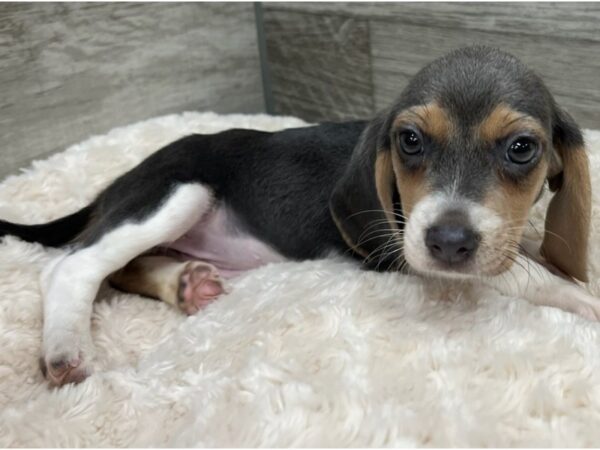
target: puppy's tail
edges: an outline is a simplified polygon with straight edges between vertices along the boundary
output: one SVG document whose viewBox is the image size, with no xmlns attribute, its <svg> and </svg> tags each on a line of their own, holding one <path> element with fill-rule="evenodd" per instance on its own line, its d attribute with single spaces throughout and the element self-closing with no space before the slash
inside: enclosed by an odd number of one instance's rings
<svg viewBox="0 0 600 450">
<path fill-rule="evenodd" d="M 28 225 L 17 224 L 0 220 L 0 238 L 8 235 L 12 235 L 28 242 L 36 242 L 45 246 L 58 247 L 70 243 L 83 231 L 90 220 L 92 212 L 92 205 L 90 205 L 72 214 L 44 224 Z"/>
</svg>

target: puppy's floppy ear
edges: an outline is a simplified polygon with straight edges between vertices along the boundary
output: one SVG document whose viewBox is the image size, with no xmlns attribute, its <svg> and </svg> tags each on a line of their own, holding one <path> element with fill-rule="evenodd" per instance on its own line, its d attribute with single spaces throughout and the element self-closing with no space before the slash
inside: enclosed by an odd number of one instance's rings
<svg viewBox="0 0 600 450">
<path fill-rule="evenodd" d="M 555 153 L 548 178 L 550 189 L 556 192 L 548 207 L 545 226 L 546 231 L 541 249 L 542 255 L 551 263 L 567 274 L 582 281 L 587 281 L 587 254 L 591 209 L 591 186 L 589 174 L 588 159 L 585 152 L 583 138 L 579 128 L 570 115 L 559 108 L 555 106 L 552 129 L 552 141 Z"/>
<path fill-rule="evenodd" d="M 367 264 L 372 263 L 372 267 L 384 270 L 392 268 L 395 258 L 386 259 L 386 255 L 397 249 L 399 244 L 391 237 L 392 230 L 398 230 L 394 217 L 394 195 L 396 191 L 389 139 L 390 114 L 384 113 L 374 119 L 362 133 L 342 176 L 335 185 L 329 204 L 332 217 L 345 241 L 355 252 L 364 257 Z M 394 256 L 398 256 L 398 252 L 394 252 Z"/>
</svg>

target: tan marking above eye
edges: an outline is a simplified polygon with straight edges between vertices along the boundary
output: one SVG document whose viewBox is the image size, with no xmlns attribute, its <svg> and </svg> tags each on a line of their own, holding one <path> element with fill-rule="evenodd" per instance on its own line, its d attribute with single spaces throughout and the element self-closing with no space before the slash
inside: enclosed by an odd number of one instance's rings
<svg viewBox="0 0 600 450">
<path fill-rule="evenodd" d="M 542 124 L 536 119 L 526 114 L 517 111 L 505 104 L 500 104 L 477 125 L 476 130 L 476 134 L 478 138 L 486 142 L 495 142 L 512 134 L 523 132 L 527 132 L 535 135 L 544 144 L 548 142 L 548 138 Z"/>
<path fill-rule="evenodd" d="M 444 109 L 434 102 L 423 105 L 415 106 L 401 112 L 396 118 L 393 123 L 393 129 L 397 129 L 408 126 L 416 126 L 424 133 L 433 139 L 439 142 L 447 142 L 452 131 L 453 125 Z"/>
</svg>

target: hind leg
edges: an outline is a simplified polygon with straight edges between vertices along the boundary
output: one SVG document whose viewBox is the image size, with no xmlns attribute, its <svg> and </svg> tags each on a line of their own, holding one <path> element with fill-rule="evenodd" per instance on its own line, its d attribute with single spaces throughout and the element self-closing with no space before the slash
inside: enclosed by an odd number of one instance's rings
<svg viewBox="0 0 600 450">
<path fill-rule="evenodd" d="M 150 248 L 175 240 L 189 230 L 212 205 L 212 196 L 208 189 L 198 184 L 180 185 L 170 193 L 154 211 L 142 219 L 131 221 L 126 220 L 104 233 L 98 240 L 63 257 L 43 273 L 41 283 L 44 296 L 43 363 L 50 384 L 55 385 L 82 381 L 90 374 L 93 351 L 90 329 L 90 322 L 93 301 L 102 280 Z"/>
<path fill-rule="evenodd" d="M 168 256 L 149 255 L 136 258 L 126 266 L 109 277 L 110 282 L 119 289 L 124 291 L 158 299 L 174 306 L 187 314 L 193 314 L 214 300 L 225 291 L 224 283 L 217 269 L 211 264 L 200 261 L 181 261 Z"/>
</svg>

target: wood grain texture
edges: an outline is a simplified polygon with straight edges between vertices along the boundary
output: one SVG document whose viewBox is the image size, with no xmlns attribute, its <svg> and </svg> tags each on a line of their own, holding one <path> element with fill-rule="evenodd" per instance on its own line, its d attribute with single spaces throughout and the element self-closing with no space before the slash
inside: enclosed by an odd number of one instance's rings
<svg viewBox="0 0 600 450">
<path fill-rule="evenodd" d="M 375 103 L 378 109 L 389 105 L 418 70 L 433 59 L 459 47 L 475 44 L 485 44 L 506 50 L 520 58 L 543 78 L 559 104 L 566 108 L 582 126 L 596 128 L 600 126 L 600 63 L 599 44 L 593 41 L 566 38 L 556 35 L 525 39 L 520 35 L 498 32 L 481 32 L 437 27 L 406 25 L 400 27 L 391 22 L 371 21 L 373 77 L 375 88 Z"/>
<path fill-rule="evenodd" d="M 330 16 L 322 17 L 310 14 L 270 11 L 266 9 L 264 16 L 265 35 L 275 112 L 279 114 L 288 114 L 297 116 L 309 121 L 338 120 L 370 116 L 373 110 L 373 98 L 368 39 L 368 26 L 366 21 L 348 17 Z"/>
<path fill-rule="evenodd" d="M 0 177 L 13 172 L 31 160 L 59 150 L 92 134 L 105 132 L 110 128 L 162 114 L 193 110 L 213 110 L 219 112 L 259 112 L 264 110 L 253 4 L 194 3 L 0 3 L 0 154 L 2 159 Z"/>
<path fill-rule="evenodd" d="M 456 28 L 466 30 L 493 31 L 535 36 L 545 36 L 556 33 L 563 37 L 600 41 L 600 28 L 598 24 L 600 9 L 600 2 L 487 2 L 455 3 L 433 2 L 429 3 L 419 2 L 321 2 L 291 3 L 275 2 L 268 4 L 267 9 L 275 11 L 292 11 L 317 14 L 322 16 L 333 15 L 394 22 L 399 26 L 407 24 L 433 27 Z"/>
<path fill-rule="evenodd" d="M 600 128 L 600 19 L 600 3 L 571 2 L 567 3 L 544 2 L 528 3 L 357 3 L 282 3 L 265 3 L 265 16 L 295 14 L 312 15 L 320 20 L 329 19 L 367 21 L 372 74 L 370 78 L 363 74 L 360 79 L 363 84 L 360 89 L 365 92 L 373 91 L 375 109 L 385 108 L 397 97 L 410 78 L 425 64 L 451 50 L 465 45 L 486 44 L 504 49 L 519 57 L 543 77 L 561 105 L 571 112 L 583 127 Z M 296 109 L 294 102 L 289 102 L 287 113 L 294 114 L 303 108 Z M 336 115 L 336 106 L 332 105 L 331 114 Z M 302 36 L 302 29 L 297 29 L 297 34 Z M 326 116 L 327 110 L 322 110 L 321 115 Z M 298 80 L 300 85 L 308 81 Z"/>
</svg>

